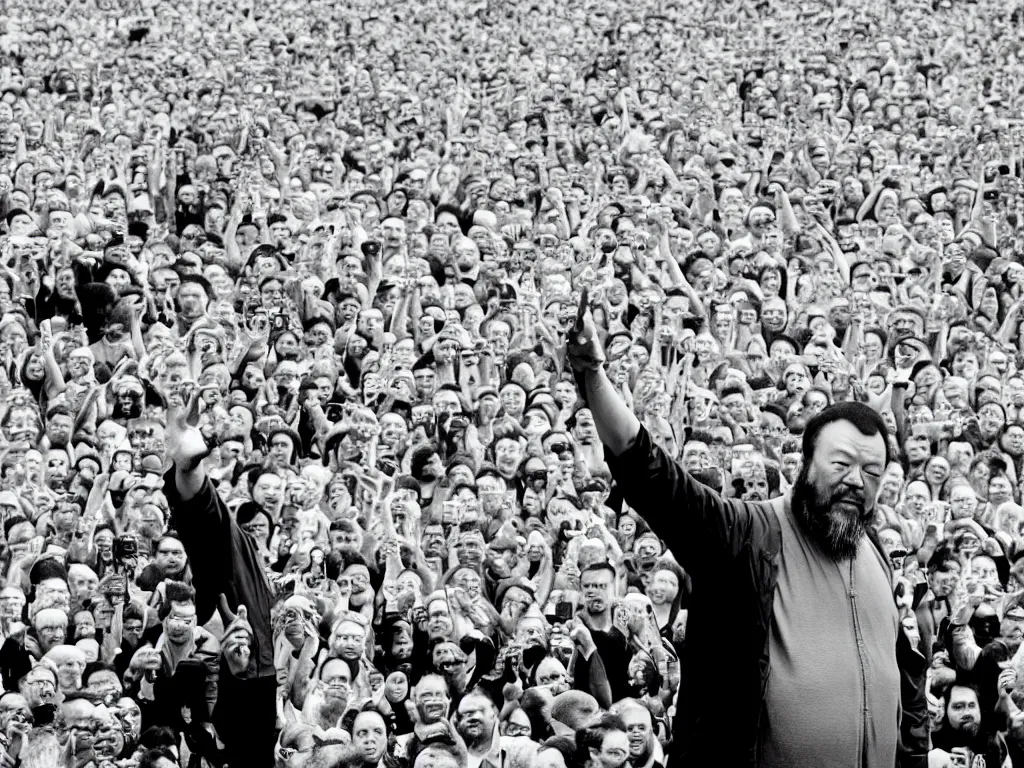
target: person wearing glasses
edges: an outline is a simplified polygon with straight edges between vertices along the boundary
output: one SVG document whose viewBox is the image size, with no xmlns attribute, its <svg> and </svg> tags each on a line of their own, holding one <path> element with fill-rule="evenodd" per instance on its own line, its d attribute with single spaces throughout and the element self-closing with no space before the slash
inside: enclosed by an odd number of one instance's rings
<svg viewBox="0 0 1024 768">
<path fill-rule="evenodd" d="M 623 768 L 631 758 L 630 745 L 625 724 L 621 718 L 614 715 L 604 714 L 594 723 L 578 729 L 576 733 L 576 748 L 574 756 L 575 764 L 584 768 Z"/>
</svg>

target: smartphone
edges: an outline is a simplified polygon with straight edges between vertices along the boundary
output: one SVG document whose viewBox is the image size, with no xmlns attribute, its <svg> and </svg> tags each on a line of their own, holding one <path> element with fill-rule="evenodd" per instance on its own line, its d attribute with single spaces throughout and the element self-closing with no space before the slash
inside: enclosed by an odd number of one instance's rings
<svg viewBox="0 0 1024 768">
<path fill-rule="evenodd" d="M 566 623 L 571 620 L 574 614 L 574 607 L 572 602 L 568 601 L 559 601 L 555 607 L 555 623 Z"/>
</svg>

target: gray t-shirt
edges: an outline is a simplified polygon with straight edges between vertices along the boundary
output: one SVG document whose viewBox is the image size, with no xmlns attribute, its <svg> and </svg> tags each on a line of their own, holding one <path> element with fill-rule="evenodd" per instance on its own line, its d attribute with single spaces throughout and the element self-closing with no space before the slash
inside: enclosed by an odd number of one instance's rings
<svg viewBox="0 0 1024 768">
<path fill-rule="evenodd" d="M 778 583 L 774 598 L 769 644 L 771 667 L 766 696 L 767 722 L 761 731 L 760 766 L 775 768 L 806 766 L 817 768 L 890 768 L 895 764 L 900 719 L 900 679 L 896 659 L 898 615 L 886 567 L 881 554 L 865 535 L 852 562 L 835 563 L 807 538 L 792 517 L 788 503 L 773 506 L 781 522 L 782 542 Z"/>
</svg>

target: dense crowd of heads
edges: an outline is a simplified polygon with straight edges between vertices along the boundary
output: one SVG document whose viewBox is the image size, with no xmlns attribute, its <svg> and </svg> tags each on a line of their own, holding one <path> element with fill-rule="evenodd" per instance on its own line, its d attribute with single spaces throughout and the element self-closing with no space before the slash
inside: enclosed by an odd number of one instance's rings
<svg viewBox="0 0 1024 768">
<path fill-rule="evenodd" d="M 662 764 L 679 698 L 701 696 L 679 684 L 691 581 L 641 517 L 681 512 L 625 508 L 565 355 L 565 340 L 585 299 L 602 335 L 610 378 L 660 446 L 706 485 L 747 502 L 780 497 L 799 477 L 805 424 L 831 402 L 865 401 L 886 420 L 891 460 L 879 482 L 876 531 L 892 561 L 903 625 L 929 661 L 935 749 L 1006 757 L 1024 746 L 1014 664 L 1024 630 L 1021 483 L 1024 466 L 1024 159 L 1021 155 L 1021 10 L 995 0 L 840 4 L 783 2 L 386 3 L 19 0 L 0 15 L 0 508 L 2 540 L 0 743 L 26 766 L 222 764 L 214 711 L 225 674 L 248 663 L 249 620 L 197 601 L 198 569 L 174 529 L 166 481 L 168 412 L 198 398 L 208 477 L 239 527 L 256 541 L 276 597 L 271 616 L 278 682 L 277 765 L 648 767 Z"/>
</svg>

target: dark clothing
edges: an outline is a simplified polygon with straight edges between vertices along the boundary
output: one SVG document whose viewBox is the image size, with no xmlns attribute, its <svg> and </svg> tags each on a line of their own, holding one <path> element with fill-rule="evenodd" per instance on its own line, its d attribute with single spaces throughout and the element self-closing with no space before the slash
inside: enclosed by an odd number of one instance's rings
<svg viewBox="0 0 1024 768">
<path fill-rule="evenodd" d="M 629 506 L 644 511 L 644 518 L 671 549 L 693 583 L 685 643 L 681 660 L 681 682 L 669 766 L 686 766 L 713 753 L 721 765 L 757 766 L 760 731 L 765 721 L 765 698 L 771 666 L 769 642 L 782 541 L 779 519 L 770 504 L 726 500 L 696 481 L 653 443 L 647 431 L 642 428 L 633 446 L 617 458 L 606 451 L 606 460 Z M 924 659 L 899 631 L 895 651 L 900 672 L 902 714 L 898 766 L 927 766 L 928 730 Z"/>
<path fill-rule="evenodd" d="M 606 631 L 593 628 L 585 611 L 581 610 L 576 615 L 589 629 L 596 649 L 594 654 L 589 660 L 578 654 L 573 672 L 574 688 L 589 693 L 595 697 L 603 708 L 607 709 L 615 702 L 635 695 L 629 684 L 628 664 L 622 662 L 633 657 L 626 637 L 614 627 Z"/>
<path fill-rule="evenodd" d="M 204 625 L 212 616 L 223 593 L 232 611 L 245 604 L 254 634 L 249 672 L 245 678 L 235 678 L 224 666 L 221 671 L 218 698 L 212 721 L 226 746 L 229 764 L 268 768 L 274 764 L 273 746 L 276 739 L 276 670 L 274 662 L 271 618 L 272 592 L 255 541 L 238 526 L 207 478 L 195 498 L 183 502 L 176 488 L 175 470 L 173 466 L 164 477 L 164 490 L 171 512 L 171 523 L 188 555 L 196 597 L 198 620 Z"/>
</svg>

